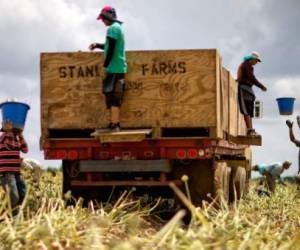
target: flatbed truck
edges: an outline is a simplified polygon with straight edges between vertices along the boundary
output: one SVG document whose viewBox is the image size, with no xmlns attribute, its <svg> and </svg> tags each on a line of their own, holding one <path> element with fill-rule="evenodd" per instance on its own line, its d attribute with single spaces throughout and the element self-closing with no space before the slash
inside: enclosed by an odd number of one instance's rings
<svg viewBox="0 0 300 250">
<path fill-rule="evenodd" d="M 109 114 L 106 108 L 101 84 L 104 74 L 102 53 L 86 52 L 41 53 L 41 148 L 44 152 L 45 159 L 62 160 L 63 178 L 63 192 L 71 191 L 74 196 L 82 196 L 88 199 L 106 200 L 113 190 L 131 187 L 147 192 L 151 195 L 172 197 L 173 193 L 169 186 L 171 182 L 179 187 L 183 187 L 181 177 L 187 175 L 192 200 L 195 205 L 201 205 L 203 201 L 210 201 L 221 194 L 227 201 L 240 198 L 246 189 L 251 173 L 251 145 L 261 145 L 261 137 L 247 137 L 245 124 L 237 103 L 237 85 L 230 72 L 223 67 L 221 57 L 216 49 L 199 50 L 127 51 L 129 73 L 126 76 L 126 84 L 124 100 L 121 110 L 121 123 L 122 129 L 119 133 L 100 130 L 109 124 Z"/>
</svg>

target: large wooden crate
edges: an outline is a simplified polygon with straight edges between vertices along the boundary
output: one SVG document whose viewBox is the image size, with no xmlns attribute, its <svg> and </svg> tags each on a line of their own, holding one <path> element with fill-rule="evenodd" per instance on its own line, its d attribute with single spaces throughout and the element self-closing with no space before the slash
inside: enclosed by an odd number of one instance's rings
<svg viewBox="0 0 300 250">
<path fill-rule="evenodd" d="M 227 132 L 235 136 L 238 132 L 238 120 L 236 90 L 236 84 L 228 72 L 222 66 L 221 59 L 216 49 L 204 50 L 152 51 L 131 51 L 127 52 L 129 71 L 126 77 L 126 88 L 123 105 L 121 111 L 121 126 L 128 128 L 183 128 L 187 129 L 200 128 L 207 128 L 211 137 L 224 138 Z M 106 127 L 109 121 L 109 114 L 105 106 L 105 100 L 102 91 L 102 81 L 104 73 L 103 66 L 103 54 L 92 52 L 76 52 L 72 53 L 41 53 L 41 119 L 43 136 L 47 136 L 49 130 L 71 130 L 90 129 Z"/>
</svg>

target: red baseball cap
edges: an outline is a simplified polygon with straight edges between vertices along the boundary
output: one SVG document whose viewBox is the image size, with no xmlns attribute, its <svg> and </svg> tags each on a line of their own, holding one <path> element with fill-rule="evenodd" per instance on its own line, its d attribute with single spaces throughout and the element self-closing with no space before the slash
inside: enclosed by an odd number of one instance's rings
<svg viewBox="0 0 300 250">
<path fill-rule="evenodd" d="M 114 8 L 110 6 L 107 6 L 103 7 L 100 13 L 97 18 L 97 20 L 103 20 L 101 19 L 105 18 L 112 21 L 116 20 L 117 18 L 116 12 Z"/>
</svg>

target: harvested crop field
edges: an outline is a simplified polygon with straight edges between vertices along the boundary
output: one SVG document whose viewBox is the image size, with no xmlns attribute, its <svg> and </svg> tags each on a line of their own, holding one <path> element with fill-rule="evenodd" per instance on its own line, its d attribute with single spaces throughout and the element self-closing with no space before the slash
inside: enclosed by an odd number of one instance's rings
<svg viewBox="0 0 300 250">
<path fill-rule="evenodd" d="M 300 191 L 296 185 L 292 184 L 277 187 L 277 192 L 271 197 L 257 195 L 254 190 L 256 183 L 251 183 L 250 191 L 241 202 L 228 206 L 224 205 L 217 210 L 207 205 L 202 208 L 193 208 L 193 218 L 188 226 L 180 222 L 184 212 L 180 210 L 170 221 L 164 221 L 152 214 L 153 206 L 145 206 L 142 200 L 133 200 L 126 194 L 115 204 L 91 204 L 84 208 L 79 200 L 74 207 L 67 207 L 61 197 L 61 173 L 42 172 L 40 177 L 27 171 L 25 173 L 29 190 L 26 200 L 18 216 L 11 220 L 8 215 L 6 202 L 2 191 L 1 192 L 0 219 L 0 249 L 127 249 L 279 249 L 300 249 Z"/>
</svg>

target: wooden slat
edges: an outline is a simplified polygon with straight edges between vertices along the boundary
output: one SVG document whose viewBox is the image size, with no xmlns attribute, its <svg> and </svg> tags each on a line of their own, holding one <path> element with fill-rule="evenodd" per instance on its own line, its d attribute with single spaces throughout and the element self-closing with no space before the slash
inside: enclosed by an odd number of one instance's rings
<svg viewBox="0 0 300 250">
<path fill-rule="evenodd" d="M 238 111 L 239 113 L 238 107 L 237 84 L 234 78 L 229 74 L 229 89 L 228 87 L 229 93 L 229 134 L 233 136 L 237 136 L 238 132 Z"/>
<path fill-rule="evenodd" d="M 136 142 L 144 140 L 148 134 L 152 133 L 152 129 L 140 129 L 138 130 L 123 130 L 119 132 L 114 132 L 101 130 L 97 130 L 91 135 L 95 137 L 99 139 L 101 143 L 120 142 Z"/>
<path fill-rule="evenodd" d="M 260 146 L 262 145 L 262 140 L 261 136 L 239 136 L 233 137 L 235 136 L 230 136 L 229 140 L 237 144 L 249 145 L 253 145 Z"/>
<path fill-rule="evenodd" d="M 246 136 L 247 132 L 246 124 L 244 119 L 244 115 L 238 110 L 238 135 L 241 136 Z"/>
<path fill-rule="evenodd" d="M 221 121 L 223 131 L 229 133 L 229 102 L 230 104 L 229 97 L 229 78 L 230 74 L 229 71 L 224 68 L 222 68 L 222 76 L 221 80 L 222 86 L 221 90 L 222 102 L 221 108 L 222 108 L 221 119 L 222 123 Z"/>
<path fill-rule="evenodd" d="M 216 104 L 215 106 L 216 118 L 216 124 L 215 137 L 218 138 L 223 138 L 223 129 L 221 116 L 222 108 L 222 95 L 221 97 L 222 85 L 221 79 L 222 73 L 222 64 L 221 59 L 218 55 L 216 58 L 215 70 L 216 78 L 216 88 L 215 92 L 216 96 L 215 100 Z"/>
</svg>

